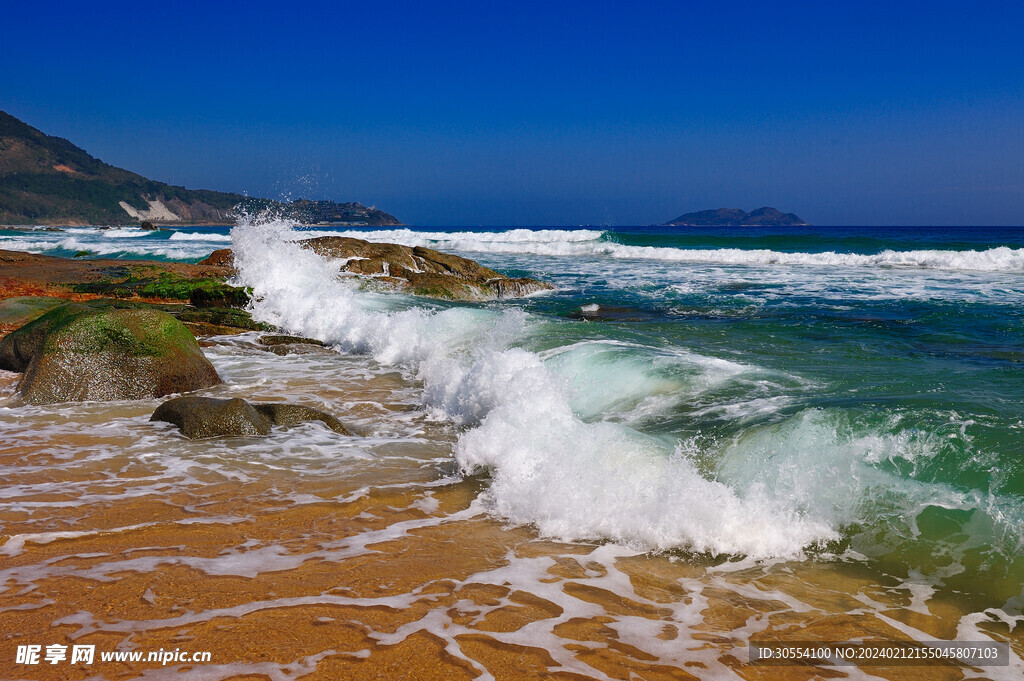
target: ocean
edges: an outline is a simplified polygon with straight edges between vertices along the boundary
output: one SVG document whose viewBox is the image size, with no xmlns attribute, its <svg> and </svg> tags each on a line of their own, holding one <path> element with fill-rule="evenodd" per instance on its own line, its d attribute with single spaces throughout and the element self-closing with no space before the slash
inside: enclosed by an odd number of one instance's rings
<svg viewBox="0 0 1024 681">
<path fill-rule="evenodd" d="M 131 228 L 0 231 L 0 248 L 59 255 L 197 261 L 219 247 L 235 249 L 238 284 L 253 287 L 255 318 L 327 343 L 335 352 L 281 357 L 256 349 L 256 333 L 210 338 L 204 350 L 227 383 L 207 394 L 293 401 L 328 410 L 358 434 L 348 439 L 311 424 L 259 438 L 194 442 L 147 418 L 159 402 L 0 407 L 0 518 L 4 523 L 1 607 L 26 641 L 36 631 L 112 645 L 172 649 L 178 640 L 216 651 L 203 679 L 258 673 L 274 679 L 375 673 L 397 660 L 434 660 L 447 678 L 518 678 L 515 663 L 535 676 L 562 673 L 597 678 L 750 678 L 749 640 L 1008 641 L 1010 665 L 983 669 L 988 678 L 1019 678 L 1024 671 L 1024 250 L 1024 229 L 892 227 L 301 228 L 270 219 L 154 232 Z M 557 289 L 521 299 L 461 304 L 371 291 L 294 241 L 326 233 L 427 247 L 463 255 L 504 273 L 550 281 Z M 259 658 L 230 631 L 276 632 L 283 626 L 302 635 L 267 633 L 271 654 Z M 976 676 L 963 660 L 953 666 L 917 668 L 915 679 Z M 806 667 L 778 667 L 771 678 L 808 678 Z M 864 665 L 844 673 L 887 676 L 892 671 Z M 97 595 L 116 580 L 132 597 Z M 10 396 L 18 376 L 0 372 L 0 387 Z M 73 596 L 70 583 L 98 592 Z"/>
</svg>

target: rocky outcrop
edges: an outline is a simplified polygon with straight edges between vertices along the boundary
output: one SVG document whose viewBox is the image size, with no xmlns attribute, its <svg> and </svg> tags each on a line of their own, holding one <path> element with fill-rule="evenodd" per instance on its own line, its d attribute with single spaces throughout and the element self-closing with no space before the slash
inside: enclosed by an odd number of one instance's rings
<svg viewBox="0 0 1024 681">
<path fill-rule="evenodd" d="M 154 309 L 134 309 L 98 308 L 92 305 L 71 303 L 54 309 L 0 340 L 0 369 L 25 373 L 16 389 L 26 403 L 45 404 L 75 401 L 106 401 L 144 399 L 205 388 L 221 382 L 217 372 L 202 353 L 195 338 L 183 324 L 168 314 Z"/>
<path fill-rule="evenodd" d="M 138 260 L 98 259 L 80 260 L 0 249 L 0 298 L 47 295 L 83 299 L 106 297 L 139 299 L 151 301 L 187 301 L 197 288 L 213 292 L 229 288 L 223 282 L 233 271 L 225 266 L 204 266 L 185 263 Z"/>
<path fill-rule="evenodd" d="M 53 300 L 49 307 L 68 300 L 93 301 L 102 306 L 124 308 L 153 308 L 172 314 L 197 334 L 208 335 L 236 333 L 247 330 L 273 330 L 268 326 L 257 322 L 243 309 L 249 301 L 250 291 L 223 283 L 234 271 L 226 265 L 206 265 L 138 260 L 78 260 L 13 251 L 0 250 L 0 300 L 42 301 Z M 0 301 L 0 333 L 17 328 L 17 309 L 6 310 Z"/>
<path fill-rule="evenodd" d="M 472 260 L 426 248 L 386 243 L 377 243 L 346 237 L 325 236 L 301 241 L 302 245 L 325 257 L 346 260 L 341 270 L 352 274 L 371 277 L 384 285 L 418 295 L 455 300 L 486 300 L 498 298 L 517 297 L 553 288 L 550 284 L 532 279 L 507 277 Z"/>
<path fill-rule="evenodd" d="M 445 299 L 474 301 L 525 296 L 540 291 L 553 289 L 552 285 L 530 278 L 510 278 L 472 260 L 426 248 L 387 243 L 378 243 L 347 237 L 326 236 L 300 241 L 302 245 L 324 257 L 345 260 L 342 271 L 353 275 L 365 277 L 384 288 L 425 296 Z M 219 249 L 197 265 L 222 268 L 233 272 L 234 261 L 231 249 Z"/>
<path fill-rule="evenodd" d="M 205 266 L 222 267 L 230 269 L 233 274 L 234 270 L 234 259 L 231 249 L 218 249 L 205 259 L 199 261 L 197 264 L 201 266 Z"/>
<path fill-rule="evenodd" d="M 351 434 L 334 416 L 309 407 L 279 403 L 252 404 L 240 398 L 221 399 L 193 396 L 184 396 L 167 401 L 156 409 L 150 420 L 166 422 L 176 425 L 186 437 L 193 439 L 232 436 L 261 436 L 269 434 L 273 426 L 288 427 L 311 421 L 319 421 L 328 428 L 343 435 Z"/>
</svg>

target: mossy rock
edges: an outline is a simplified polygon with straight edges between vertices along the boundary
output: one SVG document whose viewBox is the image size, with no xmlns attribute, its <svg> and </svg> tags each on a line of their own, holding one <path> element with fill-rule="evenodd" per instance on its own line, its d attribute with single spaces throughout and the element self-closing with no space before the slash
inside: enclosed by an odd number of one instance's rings
<svg viewBox="0 0 1024 681">
<path fill-rule="evenodd" d="M 110 268 L 104 271 L 104 277 L 97 280 L 73 284 L 70 288 L 75 293 L 107 296 L 117 298 L 128 298 L 139 297 L 171 300 L 190 301 L 199 306 L 225 306 L 244 307 L 249 301 L 249 292 L 245 289 L 230 286 L 216 278 L 198 278 L 161 270 L 150 265 L 134 265 L 130 267 Z"/>
<path fill-rule="evenodd" d="M 197 287 L 192 290 L 189 297 L 190 304 L 198 308 L 243 308 L 247 306 L 251 298 L 251 289 L 230 286 L 222 284 L 214 287 Z"/>
<path fill-rule="evenodd" d="M 237 333 L 241 330 L 250 331 L 271 331 L 276 330 L 274 326 L 253 319 L 250 313 L 236 308 L 205 308 L 199 309 L 189 306 L 179 306 L 179 310 L 167 310 L 182 322 L 201 333 L 211 335 Z"/>
<path fill-rule="evenodd" d="M 80 314 L 91 312 L 93 308 L 85 304 L 77 303 L 68 303 L 59 306 L 7 335 L 0 342 L 0 369 L 16 372 L 24 372 L 41 350 L 47 335 Z"/>
<path fill-rule="evenodd" d="M 17 389 L 25 401 L 32 404 L 45 404 L 75 401 L 103 401 L 143 399 L 205 388 L 221 382 L 217 372 L 202 353 L 195 338 L 184 325 L 169 314 L 153 309 L 124 309 L 72 303 L 56 308 L 0 340 L 0 367 L 25 372 Z"/>
</svg>

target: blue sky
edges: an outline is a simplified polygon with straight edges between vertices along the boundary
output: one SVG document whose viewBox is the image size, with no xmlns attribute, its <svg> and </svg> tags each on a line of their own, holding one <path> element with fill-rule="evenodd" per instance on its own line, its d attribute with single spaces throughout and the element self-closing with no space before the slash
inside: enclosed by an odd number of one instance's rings
<svg viewBox="0 0 1024 681">
<path fill-rule="evenodd" d="M 6 3 L 0 54 L 0 108 L 50 134 L 66 137 L 107 162 L 174 184 L 267 196 L 361 200 L 420 225 L 501 225 L 652 224 L 701 208 L 774 206 L 818 224 L 1024 224 L 1024 9 L 1017 3 L 754 3 L 750 2 L 268 3 Z"/>
</svg>

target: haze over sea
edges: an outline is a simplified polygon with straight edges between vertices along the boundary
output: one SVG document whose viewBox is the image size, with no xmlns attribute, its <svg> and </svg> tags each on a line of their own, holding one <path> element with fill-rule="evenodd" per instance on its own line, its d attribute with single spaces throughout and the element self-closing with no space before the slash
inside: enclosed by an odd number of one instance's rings
<svg viewBox="0 0 1024 681">
<path fill-rule="evenodd" d="M 253 287 L 255 318 L 325 342 L 340 354 L 278 357 L 247 349 L 238 338 L 218 338 L 205 352 L 229 385 L 214 392 L 260 398 L 283 395 L 330 409 L 364 437 L 338 439 L 311 425 L 237 446 L 215 442 L 193 443 L 147 420 L 154 404 L 124 405 L 114 420 L 87 404 L 0 409 L 0 431 L 5 441 L 56 445 L 82 497 L 44 476 L 50 456 L 2 471 L 3 479 L 24 481 L 5 495 L 5 509 L 90 516 L 102 483 L 87 471 L 139 465 L 134 484 L 104 490 L 106 500 L 216 496 L 222 484 L 251 497 L 233 507 L 226 501 L 206 523 L 229 523 L 258 516 L 247 504 L 286 508 L 327 505 L 353 519 L 343 538 L 300 550 L 270 536 L 213 558 L 186 551 L 173 560 L 209 576 L 296 569 L 309 557 L 344 563 L 376 550 L 390 555 L 418 532 L 447 532 L 455 542 L 499 547 L 489 562 L 435 575 L 472 607 L 430 606 L 397 628 L 366 626 L 374 645 L 394 645 L 423 629 L 443 643 L 446 653 L 487 674 L 470 643 L 483 629 L 497 646 L 542 648 L 552 655 L 547 667 L 613 678 L 626 657 L 646 670 L 669 664 L 704 678 L 717 678 L 744 654 L 747 638 L 791 624 L 844 637 L 881 632 L 917 639 L 1011 640 L 1011 665 L 986 671 L 996 678 L 1020 678 L 1024 558 L 1024 229 L 902 227 L 328 228 L 246 219 L 233 228 L 179 227 L 159 233 L 131 228 L 0 231 L 0 248 L 68 256 L 199 260 L 218 248 L 234 248 L 238 284 Z M 322 233 L 427 247 L 469 257 L 506 274 L 550 281 L 557 290 L 523 299 L 469 305 L 373 292 L 293 240 Z M 345 604 L 415 610 L 425 587 L 405 573 L 378 597 L 347 593 Z M 168 561 L 116 557 L 89 565 L 94 574 L 155 570 Z M 495 612 L 513 607 L 548 609 L 518 628 L 477 626 Z M 75 621 L 89 630 L 153 631 L 167 622 L 99 621 L 94 613 Z M 598 615 L 620 645 L 598 654 L 603 638 L 576 630 Z M 274 670 L 283 679 L 317 667 L 305 652 Z M 61 570 L 54 562 L 15 577 L 36 584 Z M 282 605 L 255 597 L 229 606 L 250 613 Z M 190 626 L 225 614 L 211 605 L 180 621 Z M 481 583 L 493 591 L 490 602 L 458 591 Z M 255 665 L 236 664 L 224 673 L 256 672 Z M 361 512 L 377 519 L 357 529 Z"/>
</svg>

